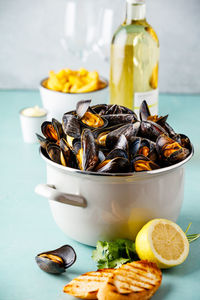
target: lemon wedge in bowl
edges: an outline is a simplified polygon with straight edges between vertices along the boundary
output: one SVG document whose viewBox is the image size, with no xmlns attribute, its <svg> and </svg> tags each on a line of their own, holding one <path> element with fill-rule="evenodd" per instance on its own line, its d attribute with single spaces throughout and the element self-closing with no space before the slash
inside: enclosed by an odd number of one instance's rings
<svg viewBox="0 0 200 300">
<path fill-rule="evenodd" d="M 137 235 L 136 237 L 135 244 L 137 254 L 141 260 L 147 260 L 156 263 L 159 268 L 169 268 L 181 264 L 187 257 L 189 253 L 189 243 L 187 238 L 185 234 L 181 228 L 175 223 L 169 220 L 165 219 L 153 219 L 144 225 Z"/>
</svg>

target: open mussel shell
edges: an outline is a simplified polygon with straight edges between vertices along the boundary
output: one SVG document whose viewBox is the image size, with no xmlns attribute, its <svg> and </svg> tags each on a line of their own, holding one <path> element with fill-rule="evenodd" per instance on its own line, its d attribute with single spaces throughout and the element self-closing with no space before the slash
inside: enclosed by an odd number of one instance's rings
<svg viewBox="0 0 200 300">
<path fill-rule="evenodd" d="M 121 124 L 121 125 L 129 123 L 133 123 L 137 121 L 137 117 L 133 114 L 110 114 L 108 115 L 108 114 L 103 116 L 108 122 L 108 126 L 112 126 L 116 125 Z"/>
<path fill-rule="evenodd" d="M 144 138 L 138 137 L 133 137 L 129 144 L 129 155 L 131 160 L 135 157 L 133 156 L 140 155 L 149 156 L 149 155 L 155 148 L 155 143 L 150 140 Z"/>
<path fill-rule="evenodd" d="M 135 113 L 136 112 L 134 112 L 130 109 L 126 107 L 120 105 L 114 104 L 112 105 L 107 105 L 107 109 L 104 111 L 104 115 L 115 114 L 134 114 L 137 120 L 137 117 Z"/>
<path fill-rule="evenodd" d="M 183 134 L 179 134 L 180 139 L 180 143 L 182 147 L 189 149 L 191 153 L 192 147 L 192 145 L 190 140 L 187 136 Z"/>
<path fill-rule="evenodd" d="M 52 141 L 58 141 L 60 137 L 59 134 L 59 132 L 57 132 L 57 128 L 55 128 L 51 121 L 46 121 L 44 122 L 43 122 L 41 126 L 41 130 L 44 136 L 48 139 Z"/>
<path fill-rule="evenodd" d="M 100 115 L 104 115 L 108 108 L 108 105 L 106 104 L 97 104 L 99 105 L 95 105 L 90 108 L 96 113 Z"/>
<path fill-rule="evenodd" d="M 108 122 L 108 121 L 98 114 L 89 106 L 91 102 L 91 100 L 84 100 L 78 102 L 76 108 L 76 113 L 80 121 L 81 125 L 81 126 L 92 129 L 97 128 L 103 128 L 107 126 Z"/>
<path fill-rule="evenodd" d="M 91 171 L 94 169 L 98 162 L 99 161 L 98 156 L 98 150 L 94 137 L 92 133 L 89 129 L 84 129 L 82 134 L 81 136 L 81 140 L 82 156 L 83 154 L 82 160 L 82 164 L 83 170 L 90 171 Z"/>
<path fill-rule="evenodd" d="M 52 118 L 52 124 L 54 128 L 57 133 L 58 139 L 59 141 L 64 135 L 64 134 L 63 130 L 62 125 L 59 121 L 54 118 Z"/>
<path fill-rule="evenodd" d="M 91 129 L 101 128 L 105 128 L 108 124 L 108 120 L 107 120 L 103 117 L 97 114 L 90 111 L 87 111 L 84 115 L 80 121 L 81 125 L 84 127 Z"/>
<path fill-rule="evenodd" d="M 62 138 L 60 141 L 60 160 L 62 165 L 69 167 L 75 167 L 76 165 L 74 159 L 74 157 L 73 153 L 68 145 L 67 141 L 66 140 Z"/>
<path fill-rule="evenodd" d="M 112 159 L 106 159 L 99 164 L 96 168 L 95 170 L 96 172 L 113 173 L 126 173 L 130 171 L 130 167 L 128 159 L 127 159 L 123 157 L 116 157 Z"/>
<path fill-rule="evenodd" d="M 139 112 L 140 120 L 143 121 L 147 121 L 148 117 L 152 115 L 151 114 L 148 106 L 146 100 L 144 100 L 141 105 L 140 108 Z"/>
<path fill-rule="evenodd" d="M 188 149 L 184 147 L 176 141 L 167 136 L 163 134 L 159 136 L 156 141 L 156 149 L 158 153 L 161 157 L 163 161 L 169 164 L 173 164 L 177 162 L 179 162 L 183 160 L 188 156 L 190 152 L 189 149 Z"/>
<path fill-rule="evenodd" d="M 72 247 L 68 245 L 65 245 L 55 250 L 44 252 L 41 253 L 36 256 L 35 259 L 38 265 L 43 271 L 54 274 L 59 274 L 65 272 L 65 270 L 71 266 L 73 265 L 76 260 L 76 255 L 75 251 Z"/>
<path fill-rule="evenodd" d="M 119 125 L 116 125 L 109 127 L 98 129 L 93 130 L 92 132 L 96 142 L 98 146 L 102 147 L 106 147 L 106 138 L 108 134 L 112 131 L 113 131 L 118 128 L 121 127 L 121 124 L 117 124 Z"/>
<path fill-rule="evenodd" d="M 139 135 L 142 137 L 149 139 L 155 142 L 158 136 L 162 134 L 168 135 L 168 134 L 165 129 L 158 124 L 154 122 L 150 121 L 142 121 L 141 123 Z"/>
<path fill-rule="evenodd" d="M 75 115 L 65 114 L 63 115 L 62 124 L 63 130 L 66 135 L 75 138 L 79 138 L 81 134 L 81 128 L 80 123 L 78 119 Z"/>
<path fill-rule="evenodd" d="M 77 115 L 80 119 L 84 116 L 88 109 L 91 103 L 91 100 L 82 100 L 78 102 L 76 106 L 76 113 Z"/>
<path fill-rule="evenodd" d="M 111 150 L 105 158 L 105 160 L 110 160 L 117 157 L 122 157 L 128 159 L 128 155 L 127 151 L 123 149 L 116 148 L 112 150 Z"/>
<path fill-rule="evenodd" d="M 50 142 L 49 140 L 36 133 L 36 135 L 37 139 L 40 144 L 42 148 L 46 150 L 47 146 Z"/>
<path fill-rule="evenodd" d="M 147 171 L 156 170 L 154 169 L 159 169 L 160 167 L 159 165 L 152 161 L 147 157 L 142 155 L 138 155 L 136 156 L 135 156 L 131 163 L 132 167 L 132 170 L 136 172 Z"/>
<path fill-rule="evenodd" d="M 51 160 L 59 164 L 61 164 L 60 156 L 60 152 L 61 152 L 60 148 L 57 144 L 53 143 L 49 143 L 46 148 L 47 153 Z"/>
<path fill-rule="evenodd" d="M 115 146 L 119 139 L 121 135 L 124 135 L 128 141 L 131 137 L 136 136 L 140 128 L 140 122 L 136 122 L 133 124 L 127 124 L 122 126 L 107 134 L 105 143 L 106 147 L 112 149 L 110 148 L 115 148 Z"/>
</svg>

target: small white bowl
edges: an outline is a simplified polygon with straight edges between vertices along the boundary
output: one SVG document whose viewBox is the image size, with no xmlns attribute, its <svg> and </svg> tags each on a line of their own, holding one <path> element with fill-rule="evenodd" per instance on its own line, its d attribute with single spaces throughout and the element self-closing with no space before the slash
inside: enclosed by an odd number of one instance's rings
<svg viewBox="0 0 200 300">
<path fill-rule="evenodd" d="M 40 84 L 39 88 L 43 106 L 48 112 L 48 119 L 51 121 L 52 117 L 57 119 L 57 120 L 61 121 L 64 113 L 75 109 L 76 105 L 77 102 L 81 100 L 86 100 L 91 99 L 92 101 L 92 105 L 108 103 L 108 99 L 109 95 L 108 90 L 108 82 L 105 78 L 101 77 L 99 78 L 107 84 L 104 88 L 90 92 L 84 93 L 68 93 L 60 92 L 48 89 L 49 88 L 44 87 L 44 83 L 47 79 L 48 78 L 43 79 Z"/>
<path fill-rule="evenodd" d="M 45 113 L 41 116 L 28 116 L 22 113 L 28 107 L 21 109 L 19 113 L 20 115 L 20 120 L 23 138 L 24 142 L 27 143 L 36 143 L 37 141 L 36 133 L 42 134 L 41 133 L 41 125 L 47 118 L 47 110 L 43 108 L 41 108 L 44 112 Z"/>
</svg>

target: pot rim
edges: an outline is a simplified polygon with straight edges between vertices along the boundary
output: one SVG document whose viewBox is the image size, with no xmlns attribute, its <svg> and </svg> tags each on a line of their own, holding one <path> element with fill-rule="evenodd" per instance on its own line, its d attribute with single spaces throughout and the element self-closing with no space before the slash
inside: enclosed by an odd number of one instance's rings
<svg viewBox="0 0 200 300">
<path fill-rule="evenodd" d="M 52 90 L 47 88 L 43 85 L 44 81 L 45 81 L 50 77 L 46 77 L 40 81 L 39 87 L 45 90 L 55 93 L 57 93 L 65 95 L 78 95 L 93 94 L 93 93 L 101 91 L 105 89 L 108 89 L 109 83 L 109 82 L 105 77 L 101 76 L 99 76 L 100 80 L 101 80 L 106 83 L 106 86 L 102 88 L 92 91 L 88 92 L 76 93 L 69 93 L 68 91 L 68 93 Z"/>
<path fill-rule="evenodd" d="M 132 177 L 145 176 L 150 175 L 150 176 L 162 174 L 167 173 L 178 168 L 182 166 L 190 160 L 194 154 L 194 148 L 192 144 L 191 145 L 191 152 L 189 156 L 184 160 L 180 162 L 170 166 L 150 171 L 137 172 L 121 173 L 101 173 L 88 171 L 84 171 L 77 169 L 72 168 L 61 165 L 52 161 L 48 158 L 46 156 L 44 153 L 45 150 L 40 146 L 40 150 L 39 151 L 42 158 L 49 164 L 56 168 L 68 173 L 74 174 L 85 175 L 109 177 Z"/>
</svg>

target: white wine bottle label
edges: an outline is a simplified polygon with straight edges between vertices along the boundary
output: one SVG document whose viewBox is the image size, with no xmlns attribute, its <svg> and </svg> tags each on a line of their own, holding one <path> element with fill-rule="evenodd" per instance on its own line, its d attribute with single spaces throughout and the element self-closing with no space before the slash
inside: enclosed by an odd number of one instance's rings
<svg viewBox="0 0 200 300">
<path fill-rule="evenodd" d="M 151 115 L 157 115 L 158 113 L 158 89 L 153 89 L 153 90 L 146 92 L 134 93 L 134 102 L 133 109 L 135 113 L 139 116 L 139 110 L 140 106 L 144 99 L 147 103 L 151 113 Z"/>
</svg>

